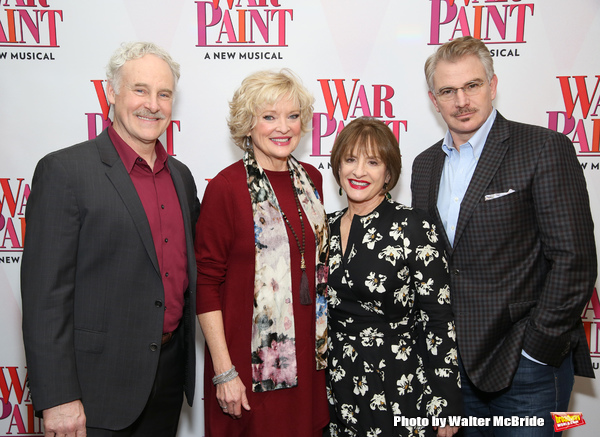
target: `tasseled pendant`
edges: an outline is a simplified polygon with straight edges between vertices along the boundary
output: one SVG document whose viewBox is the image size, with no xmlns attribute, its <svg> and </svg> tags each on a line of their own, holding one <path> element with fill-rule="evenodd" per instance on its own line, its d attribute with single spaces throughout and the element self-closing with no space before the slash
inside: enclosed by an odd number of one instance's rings
<svg viewBox="0 0 600 437">
<path fill-rule="evenodd" d="M 311 305 L 312 301 L 310 296 L 309 289 L 308 280 L 305 267 L 304 255 L 302 253 L 301 258 L 301 267 L 302 271 L 300 287 L 300 303 L 303 305 Z"/>
</svg>

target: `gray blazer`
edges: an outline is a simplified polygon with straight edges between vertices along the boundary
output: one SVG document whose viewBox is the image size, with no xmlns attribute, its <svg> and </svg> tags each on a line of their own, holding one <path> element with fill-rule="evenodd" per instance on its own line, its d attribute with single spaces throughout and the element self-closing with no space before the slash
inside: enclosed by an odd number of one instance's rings
<svg viewBox="0 0 600 437">
<path fill-rule="evenodd" d="M 443 227 L 439 226 L 448 252 L 451 277 L 451 298 L 455 317 L 459 350 L 465 368 L 471 380 L 479 389 L 490 392 L 498 391 L 510 385 L 518 364 L 522 348 L 535 359 L 558 367 L 570 351 L 574 351 L 575 372 L 579 375 L 594 377 L 586 338 L 581 320 L 581 313 L 593 290 L 597 273 L 597 262 L 593 226 L 585 179 L 572 144 L 566 136 L 544 128 L 508 121 L 498 113 L 467 191 L 462 203 L 453 248 L 449 243 Z M 411 189 L 413 206 L 427 211 L 441 223 L 437 202 L 440 180 L 445 156 L 440 141 L 417 157 L 413 165 Z"/>
<path fill-rule="evenodd" d="M 97 138 L 47 155 L 36 166 L 26 212 L 26 236 L 22 261 L 21 284 L 23 307 L 23 334 L 33 407 L 38 411 L 78 399 L 83 401 L 88 426 L 119 430 L 128 426 L 139 416 L 147 401 L 155 376 L 160 352 L 164 312 L 164 291 L 149 224 L 133 183 L 105 129 Z M 181 326 L 184 330 L 186 354 L 184 391 L 190 406 L 194 397 L 195 374 L 195 299 L 196 267 L 193 242 L 195 225 L 200 209 L 194 181 L 189 168 L 170 156 L 168 164 L 181 207 L 185 229 L 189 283 Z"/>
</svg>

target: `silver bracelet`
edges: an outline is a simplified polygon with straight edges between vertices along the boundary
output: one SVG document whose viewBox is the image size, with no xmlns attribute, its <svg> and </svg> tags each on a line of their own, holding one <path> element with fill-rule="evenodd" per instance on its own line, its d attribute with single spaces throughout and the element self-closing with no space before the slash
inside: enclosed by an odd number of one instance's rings
<svg viewBox="0 0 600 437">
<path fill-rule="evenodd" d="M 238 372 L 235 370 L 235 366 L 232 366 L 232 368 L 220 374 L 213 377 L 212 381 L 215 386 L 221 384 L 228 382 L 234 379 L 238 376 Z"/>
</svg>

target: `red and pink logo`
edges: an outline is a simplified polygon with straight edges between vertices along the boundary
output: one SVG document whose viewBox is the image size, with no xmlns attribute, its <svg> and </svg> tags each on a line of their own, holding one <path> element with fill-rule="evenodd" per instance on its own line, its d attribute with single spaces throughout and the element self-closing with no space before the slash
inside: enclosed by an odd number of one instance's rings
<svg viewBox="0 0 600 437">
<path fill-rule="evenodd" d="M 35 417 L 29 390 L 27 387 L 27 379 L 26 368 L 21 368 L 14 366 L 7 366 L 5 367 L 0 367 L 0 429 L 4 436 L 38 436 L 44 434 L 42 423 L 40 418 Z"/>
<path fill-rule="evenodd" d="M 198 29 L 197 34 L 197 47 L 281 47 L 287 47 L 286 35 L 288 24 L 294 19 L 294 10 L 283 6 L 281 0 L 224 0 L 214 0 L 210 1 L 196 1 Z"/>
<path fill-rule="evenodd" d="M 37 48 L 54 48 L 59 46 L 57 27 L 59 22 L 63 21 L 63 11 L 51 8 L 48 0 L 1 0 L 0 5 L 0 47 Z"/>
<path fill-rule="evenodd" d="M 600 74 L 593 77 L 579 75 L 577 76 L 557 76 L 561 89 L 564 106 L 564 111 L 548 111 L 548 127 L 553 130 L 561 132 L 569 137 L 576 147 L 578 156 L 583 157 L 600 157 L 600 93 L 599 89 L 600 81 Z"/>
<path fill-rule="evenodd" d="M 400 141 L 402 131 L 407 133 L 408 121 L 397 119 L 394 110 L 393 98 L 395 94 L 394 88 L 390 85 L 384 84 L 362 84 L 360 79 L 317 79 L 321 87 L 326 112 L 315 112 L 313 116 L 312 149 L 311 156 L 321 157 L 330 155 L 334 140 L 346 124 L 356 117 L 365 116 L 374 117 L 382 120 L 391 128 L 396 138 Z"/>
<path fill-rule="evenodd" d="M 27 200 L 30 192 L 30 185 L 26 183 L 24 178 L 5 178 L 0 178 L 0 252 L 22 252 L 25 233 L 25 212 Z"/>
<path fill-rule="evenodd" d="M 525 31 L 527 22 L 534 14 L 534 3 L 525 3 L 520 0 L 431 0 L 430 45 L 440 45 L 446 42 L 462 36 L 472 36 L 483 41 L 487 44 L 502 43 L 526 43 Z"/>
</svg>

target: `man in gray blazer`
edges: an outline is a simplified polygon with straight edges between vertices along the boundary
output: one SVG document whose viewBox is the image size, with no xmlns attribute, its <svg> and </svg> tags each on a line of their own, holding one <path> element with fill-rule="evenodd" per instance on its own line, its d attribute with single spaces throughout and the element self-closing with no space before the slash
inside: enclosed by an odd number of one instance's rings
<svg viewBox="0 0 600 437">
<path fill-rule="evenodd" d="M 449 127 L 445 138 L 418 156 L 414 162 L 411 185 L 413 206 L 427 211 L 440 222 L 449 258 L 452 304 L 455 314 L 465 411 L 465 415 L 491 419 L 481 422 L 489 426 L 467 428 L 464 435 L 529 436 L 554 435 L 551 411 L 567 411 L 575 374 L 594 378 L 587 342 L 581 321 L 581 313 L 593 290 L 598 270 L 592 221 L 585 179 L 571 142 L 563 135 L 544 128 L 508 121 L 492 107 L 498 84 L 490 54 L 484 43 L 471 37 L 462 37 L 443 45 L 427 60 L 425 68 L 431 101 Z M 492 416 L 514 417 L 534 417 L 543 419 L 544 426 L 495 426 Z M 533 425 L 523 420 L 519 425 Z"/>
<path fill-rule="evenodd" d="M 26 212 L 27 231 L 22 262 L 21 283 L 23 307 L 23 332 L 31 396 L 35 410 L 43 412 L 46 436 L 131 436 L 155 437 L 175 436 L 184 392 L 190 405 L 194 396 L 195 373 L 195 300 L 196 268 L 193 245 L 193 232 L 199 211 L 196 187 L 188 167 L 168 155 L 158 139 L 170 123 L 173 99 L 180 66 L 162 49 L 151 43 L 131 43 L 122 45 L 112 57 L 108 66 L 107 97 L 114 110 L 113 124 L 94 139 L 47 155 L 36 166 Z"/>
</svg>

